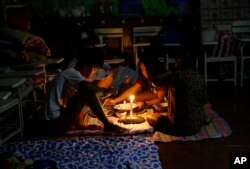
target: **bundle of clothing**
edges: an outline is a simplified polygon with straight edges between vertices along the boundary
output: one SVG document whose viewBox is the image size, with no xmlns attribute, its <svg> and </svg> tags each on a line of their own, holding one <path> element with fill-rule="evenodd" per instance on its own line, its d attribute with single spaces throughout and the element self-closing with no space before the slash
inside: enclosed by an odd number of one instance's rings
<svg viewBox="0 0 250 169">
<path fill-rule="evenodd" d="M 39 36 L 35 35 L 31 33 L 22 31 L 17 29 L 5 28 L 0 28 L 1 41 L 3 42 L 9 43 L 16 47 L 17 53 L 16 59 L 17 59 L 22 63 L 32 63 L 45 60 L 47 59 L 47 57 L 51 56 L 51 52 L 44 39 Z"/>
</svg>

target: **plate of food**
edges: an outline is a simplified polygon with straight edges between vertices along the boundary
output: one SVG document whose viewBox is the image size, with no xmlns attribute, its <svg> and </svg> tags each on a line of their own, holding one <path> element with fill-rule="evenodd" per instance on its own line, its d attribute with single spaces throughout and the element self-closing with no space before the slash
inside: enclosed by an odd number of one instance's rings
<svg viewBox="0 0 250 169">
<path fill-rule="evenodd" d="M 114 106 L 115 109 L 120 110 L 130 110 L 130 103 L 121 103 L 123 104 L 118 104 Z M 132 105 L 132 108 L 138 107 L 137 106 L 134 102 Z"/>
</svg>

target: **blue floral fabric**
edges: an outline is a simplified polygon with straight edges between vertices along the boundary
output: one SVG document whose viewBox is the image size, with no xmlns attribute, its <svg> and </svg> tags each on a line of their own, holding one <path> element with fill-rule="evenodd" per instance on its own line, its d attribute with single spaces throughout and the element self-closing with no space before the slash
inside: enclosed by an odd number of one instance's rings
<svg viewBox="0 0 250 169">
<path fill-rule="evenodd" d="M 14 142 L 2 145 L 0 145 L 0 152 L 7 152 L 12 154 L 20 158 L 25 159 L 30 159 L 34 161 L 34 164 L 47 165 L 47 162 L 53 163 L 53 168 L 68 169 L 73 169 L 71 168 L 79 169 L 83 168 L 94 169 L 123 169 L 127 168 L 140 169 L 162 169 L 161 163 L 159 159 L 158 149 L 154 142 L 147 138 L 134 136 L 129 137 L 83 137 L 65 138 L 49 140 L 26 141 Z"/>
</svg>

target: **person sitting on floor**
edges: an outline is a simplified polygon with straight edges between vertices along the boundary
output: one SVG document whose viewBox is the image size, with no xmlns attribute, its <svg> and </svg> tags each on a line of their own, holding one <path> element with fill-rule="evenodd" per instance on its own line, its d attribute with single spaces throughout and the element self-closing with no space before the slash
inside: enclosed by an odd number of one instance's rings
<svg viewBox="0 0 250 169">
<path fill-rule="evenodd" d="M 96 74 L 96 84 L 101 87 L 107 88 L 111 88 L 115 89 L 120 93 L 126 89 L 132 86 L 136 81 L 138 77 L 138 73 L 134 70 L 128 67 L 124 66 L 119 66 L 114 68 L 112 67 L 108 64 L 104 63 L 103 67 L 99 69 L 98 70 Z"/>
<path fill-rule="evenodd" d="M 54 80 L 51 85 L 47 98 L 46 111 L 46 118 L 60 128 L 59 130 L 63 131 L 73 125 L 81 128 L 82 129 L 94 129 L 93 126 L 95 126 L 95 129 L 102 129 L 110 131 L 116 131 L 121 130 L 121 128 L 109 122 L 99 104 L 98 107 L 98 99 L 96 96 L 96 92 L 112 92 L 112 90 L 101 88 L 92 83 L 95 78 L 95 75 L 99 67 L 103 66 L 103 59 L 97 49 L 90 49 L 81 50 L 80 54 L 82 57 L 78 57 L 75 68 L 70 67 L 61 72 Z M 83 57 L 84 55 L 89 55 L 92 57 Z M 77 97 L 80 95 L 82 97 Z"/>
<path fill-rule="evenodd" d="M 113 99 L 106 99 L 105 102 L 108 105 L 114 105 L 120 102 L 122 102 L 130 97 L 130 95 L 136 95 L 135 100 L 139 107 L 145 106 L 146 105 L 151 106 L 155 104 L 157 104 L 163 101 L 165 96 L 166 91 L 166 87 L 157 87 L 153 84 L 154 78 L 155 78 L 160 74 L 164 72 L 165 72 L 165 70 L 159 61 L 159 58 L 155 55 L 155 51 L 154 48 L 148 48 L 140 58 L 138 65 L 139 69 L 139 76 L 137 80 L 134 85 L 133 85 L 122 93 L 117 97 Z"/>
<path fill-rule="evenodd" d="M 192 135 L 200 131 L 202 126 L 207 123 L 207 119 L 205 113 L 204 108 L 208 107 L 206 96 L 206 87 L 204 79 L 196 72 L 195 72 L 190 68 L 191 64 L 191 59 L 184 56 L 181 58 L 176 58 L 176 71 L 171 72 L 167 72 L 157 77 L 155 81 L 156 86 L 168 86 L 168 105 L 167 112 L 161 113 L 152 113 L 147 115 L 147 120 L 155 129 L 171 135 L 180 135 L 184 136 L 188 135 Z"/>
</svg>

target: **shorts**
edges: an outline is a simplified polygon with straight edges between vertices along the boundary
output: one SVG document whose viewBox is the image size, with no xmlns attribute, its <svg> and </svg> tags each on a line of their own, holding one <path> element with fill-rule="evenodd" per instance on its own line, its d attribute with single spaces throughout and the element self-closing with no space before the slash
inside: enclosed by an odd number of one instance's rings
<svg viewBox="0 0 250 169">
<path fill-rule="evenodd" d="M 82 110 L 74 117 L 74 125 L 78 128 L 82 129 L 99 130 L 103 130 L 104 128 L 104 124 L 98 119 L 90 108 L 89 106 L 83 106 Z"/>
</svg>

